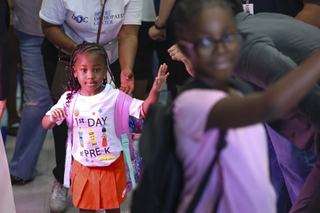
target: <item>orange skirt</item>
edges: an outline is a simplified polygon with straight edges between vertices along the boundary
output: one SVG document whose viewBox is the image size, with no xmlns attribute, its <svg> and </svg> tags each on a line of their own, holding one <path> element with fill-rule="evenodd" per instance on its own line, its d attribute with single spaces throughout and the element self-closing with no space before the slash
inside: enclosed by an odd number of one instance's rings
<svg viewBox="0 0 320 213">
<path fill-rule="evenodd" d="M 111 209 L 120 208 L 120 204 L 122 204 L 126 199 L 126 179 L 124 158 L 122 153 L 117 160 L 109 166 L 103 167 L 88 167 L 84 166 L 80 163 L 75 160 L 74 159 L 72 167 L 71 188 L 72 196 L 74 207 L 89 210 Z"/>
</svg>

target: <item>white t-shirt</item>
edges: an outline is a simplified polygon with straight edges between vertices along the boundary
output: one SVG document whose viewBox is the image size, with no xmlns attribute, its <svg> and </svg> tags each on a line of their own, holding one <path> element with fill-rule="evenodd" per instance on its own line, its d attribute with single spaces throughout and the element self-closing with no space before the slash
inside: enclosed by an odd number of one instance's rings
<svg viewBox="0 0 320 213">
<path fill-rule="evenodd" d="M 116 101 L 119 93 L 119 89 L 113 89 L 111 86 L 107 85 L 105 89 L 99 94 L 92 96 L 86 96 L 78 95 L 75 101 L 74 109 L 72 109 L 66 105 L 66 93 L 62 95 L 57 104 L 53 106 L 49 112 L 46 113 L 50 115 L 52 110 L 56 108 L 64 108 L 69 116 L 73 121 L 67 119 L 67 122 L 73 132 L 72 152 L 71 153 L 75 160 L 76 160 L 85 166 L 107 166 L 114 162 L 119 157 L 121 152 L 123 149 L 121 143 L 116 134 L 115 129 L 114 117 Z M 140 119 L 141 106 L 143 101 L 135 99 L 131 102 L 129 115 Z"/>
<path fill-rule="evenodd" d="M 14 19 L 14 28 L 17 30 L 27 34 L 38 36 L 44 36 L 42 31 L 41 24 L 41 20 L 39 16 L 39 11 L 41 6 L 42 0 L 15 0 Z"/>
<path fill-rule="evenodd" d="M 142 19 L 140 20 L 147 22 L 154 22 L 156 19 L 156 15 L 155 11 L 154 0 L 142 0 Z"/>
<path fill-rule="evenodd" d="M 79 44 L 85 41 L 92 42 L 96 42 L 99 22 L 102 9 L 103 0 L 97 1 L 75 0 L 43 0 L 40 12 L 39 11 L 40 18 L 49 23 L 56 25 L 62 25 L 65 32 L 69 37 Z M 141 16 L 142 0 L 107 0 L 104 11 L 99 44 L 105 45 L 116 38 L 123 24 L 124 25 L 141 25 Z M 112 63 L 118 59 L 118 41 L 106 47 L 110 62 Z"/>
<path fill-rule="evenodd" d="M 255 124 L 247 127 L 228 129 L 226 137 L 227 144 L 220 154 L 220 161 L 222 169 L 223 179 L 221 184 L 220 182 L 218 166 L 214 167 L 201 199 L 198 204 L 195 213 L 201 213 L 212 212 L 213 204 L 217 197 L 219 186 L 223 185 L 223 194 L 219 204 L 219 208 L 218 212 L 225 213 L 242 213 L 246 212 L 263 213 L 276 213 L 276 197 L 274 189 L 270 181 L 266 132 L 262 124 Z M 219 133 L 219 129 L 215 129 L 205 130 L 208 116 L 213 106 L 219 101 L 228 95 L 222 91 L 214 90 L 194 89 L 189 91 L 186 91 L 176 98 L 173 109 L 175 134 L 177 138 L 177 155 L 182 160 L 183 164 L 185 184 L 181 197 L 181 202 L 179 206 L 178 212 L 185 212 L 191 201 L 210 163 L 215 155 Z"/>
</svg>

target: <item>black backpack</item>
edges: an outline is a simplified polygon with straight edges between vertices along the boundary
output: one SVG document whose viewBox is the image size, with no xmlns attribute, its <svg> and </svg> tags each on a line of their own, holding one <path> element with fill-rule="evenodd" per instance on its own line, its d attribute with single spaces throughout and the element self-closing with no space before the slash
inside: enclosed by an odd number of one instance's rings
<svg viewBox="0 0 320 213">
<path fill-rule="evenodd" d="M 183 186 L 183 172 L 182 165 L 175 153 L 175 141 L 173 129 L 173 123 L 171 107 L 166 107 L 159 104 L 152 104 L 149 109 L 142 134 L 139 143 L 139 148 L 141 156 L 143 160 L 143 167 L 138 186 L 133 192 L 131 204 L 131 213 L 172 213 L 176 212 L 179 202 L 180 196 Z M 214 164 L 218 162 L 219 152 L 225 145 L 224 136 L 226 131 L 220 131 L 219 141 L 217 145 L 217 154 L 211 163 L 197 192 L 189 207 L 189 212 L 193 212 L 209 177 Z M 197 79 L 194 79 L 185 85 L 184 90 L 195 88 L 209 88 L 206 85 Z M 251 89 L 247 85 L 232 79 L 230 85 L 240 87 L 245 90 Z M 217 209 L 218 199 L 213 212 Z"/>
<path fill-rule="evenodd" d="M 171 107 L 167 108 L 159 104 L 154 104 L 150 106 L 141 137 L 139 141 L 139 149 L 143 162 L 143 167 L 138 185 L 138 186 L 134 191 L 132 196 L 131 213 L 150 213 L 165 212 L 167 213 L 174 212 L 176 206 L 179 202 L 179 198 L 183 185 L 182 166 L 175 153 L 175 142 L 173 132 L 173 125 Z"/>
</svg>

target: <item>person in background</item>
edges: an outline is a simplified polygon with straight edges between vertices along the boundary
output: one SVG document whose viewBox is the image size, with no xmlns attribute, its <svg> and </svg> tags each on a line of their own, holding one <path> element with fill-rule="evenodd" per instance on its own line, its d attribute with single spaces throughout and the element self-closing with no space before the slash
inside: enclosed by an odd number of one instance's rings
<svg viewBox="0 0 320 213">
<path fill-rule="evenodd" d="M 126 198 L 126 176 L 122 145 L 116 134 L 114 117 L 115 113 L 116 101 L 121 91 L 115 89 L 109 84 L 103 85 L 103 82 L 108 78 L 109 66 L 108 56 L 103 46 L 93 43 L 85 43 L 77 46 L 71 55 L 70 64 L 70 76 L 67 91 L 62 95 L 57 104 L 52 107 L 50 111 L 47 112 L 42 121 L 43 128 L 49 129 L 66 119 L 72 136 L 71 143 L 71 154 L 73 159 L 72 166 L 71 188 L 74 206 L 78 208 L 80 213 L 94 213 L 98 210 L 103 209 L 108 213 L 120 213 L 120 204 L 124 202 Z M 154 81 L 153 86 L 148 96 L 145 101 L 133 99 L 130 108 L 129 116 L 135 119 L 142 119 L 147 115 L 150 104 L 157 102 L 161 91 L 165 84 L 169 73 L 166 73 L 167 67 L 164 63 L 159 69 L 158 74 Z M 89 151 L 92 152 L 93 148 L 98 152 L 93 155 L 89 155 L 83 154 Z M 107 129 L 105 136 L 101 136 L 103 128 Z M 93 127 L 90 123 L 89 120 L 97 123 Z M 66 179 L 66 184 L 70 184 L 70 179 Z"/>
<path fill-rule="evenodd" d="M 183 163 L 185 184 L 182 194 L 178 212 L 184 212 L 195 192 L 207 165 L 214 156 L 215 144 L 217 140 L 219 129 L 227 129 L 226 144 L 220 155 L 220 161 L 221 167 L 215 168 L 209 181 L 210 186 L 206 188 L 195 212 L 211 212 L 214 204 L 219 195 L 219 189 L 223 190 L 217 212 L 276 212 L 275 196 L 270 182 L 268 161 L 267 138 L 264 127 L 259 123 L 277 119 L 294 106 L 308 93 L 319 80 L 320 76 L 320 49 L 310 57 L 282 78 L 269 87 L 266 91 L 244 96 L 230 86 L 228 80 L 236 67 L 239 53 L 238 35 L 234 18 L 229 6 L 225 1 L 213 0 L 196 1 L 186 0 L 178 3 L 174 13 L 175 24 L 178 40 L 178 45 L 181 50 L 191 62 L 194 68 L 195 82 L 199 81 L 207 85 L 202 89 L 196 89 L 185 91 L 174 101 L 173 112 L 175 135 L 177 139 L 177 155 Z"/>
<path fill-rule="evenodd" d="M 42 29 L 45 36 L 42 46 L 42 52 L 47 80 L 47 84 L 51 87 L 58 59 L 58 48 L 61 48 L 63 53 L 68 55 L 80 44 L 84 41 L 91 42 L 96 42 L 97 38 L 99 21 L 103 7 L 104 9 L 99 44 L 105 47 L 109 57 L 111 71 L 115 78 L 115 85 L 127 94 L 131 94 L 134 88 L 134 76 L 132 71 L 136 54 L 137 44 L 137 36 L 141 20 L 141 0 L 103 0 L 99 1 L 71 0 L 72 1 L 60 0 L 54 1 L 48 0 L 44 0 L 41 7 L 39 14 L 42 21 Z M 66 200 L 68 189 L 63 186 L 65 159 L 66 153 L 65 146 L 67 138 L 67 126 L 65 121 L 59 126 L 55 126 L 53 129 L 55 148 L 55 154 L 56 166 L 53 170 L 53 174 L 55 178 L 50 199 L 50 207 L 53 212 L 63 212 L 67 204 Z M 58 103 L 55 98 L 52 103 Z"/>
<path fill-rule="evenodd" d="M 248 2 L 249 4 L 253 4 L 254 12 L 256 14 L 262 12 L 271 12 L 280 13 L 294 17 L 304 22 L 317 27 L 320 27 L 320 0 L 292 0 L 288 1 L 284 0 L 249 0 Z M 247 1 L 243 1 L 244 3 Z"/>
<path fill-rule="evenodd" d="M 8 38 L 7 36 L 10 22 L 9 7 L 7 0 L 0 0 L 0 122 L 1 124 L 3 114 L 6 106 L 6 100 L 8 96 L 9 91 L 8 82 Z M 0 132 L 0 170 L 1 168 L 0 177 L 0 189 L 1 193 L 0 202 L 0 212 L 9 212 L 16 213 L 14 202 L 12 187 L 10 183 L 10 175 L 8 167 L 7 158 L 4 146 L 4 143 L 2 139 L 2 135 Z"/>
<path fill-rule="evenodd" d="M 135 78 L 135 84 L 134 89 L 132 94 L 134 98 L 141 99 L 141 100 L 145 99 L 148 92 L 153 83 L 154 75 L 152 71 L 153 66 L 155 62 L 154 57 L 154 53 L 155 51 L 160 65 L 165 61 L 165 54 L 167 54 L 165 47 L 166 46 L 165 42 L 156 41 L 150 38 L 148 32 L 150 27 L 153 26 L 156 19 L 155 9 L 153 0 L 142 0 L 142 10 L 141 25 L 139 29 L 138 36 L 138 43 L 137 52 L 134 64 L 133 70 Z"/>
<path fill-rule="evenodd" d="M 171 17 L 171 12 L 175 6 L 176 0 L 162 0 L 160 1 L 155 1 L 156 8 L 160 8 L 158 10 L 156 9 L 158 15 L 153 25 L 149 29 L 149 35 L 153 40 L 158 41 L 165 41 L 164 43 L 167 51 L 170 47 L 176 43 L 176 37 L 174 31 L 175 29 L 173 25 L 173 21 Z M 168 72 L 170 72 L 170 75 L 168 79 L 168 89 L 171 95 L 171 99 L 174 100 L 175 98 L 181 90 L 183 85 L 188 78 L 191 76 L 186 72 L 184 64 L 178 61 L 173 61 L 170 56 L 166 51 L 165 57 L 165 61 L 168 66 Z"/>
<path fill-rule="evenodd" d="M 25 1 L 23 0 L 15 0 L 14 19 L 14 24 L 15 34 L 19 41 L 19 46 L 22 63 L 23 80 L 24 90 L 23 107 L 19 129 L 17 134 L 17 138 L 14 153 L 9 165 L 11 177 L 11 181 L 13 185 L 22 185 L 34 179 L 37 174 L 36 168 L 39 157 L 46 135 L 47 131 L 42 127 L 41 122 L 42 118 L 46 112 L 52 105 L 52 101 L 49 95 L 49 90 L 47 85 L 41 52 L 41 46 L 44 36 L 42 32 L 40 19 L 38 14 L 41 6 L 42 0 Z"/>
<path fill-rule="evenodd" d="M 299 0 L 288 1 L 254 0 L 250 1 L 255 8 L 253 16 L 242 13 L 241 1 L 227 0 L 232 5 L 238 25 L 239 33 L 247 35 L 240 50 L 240 59 L 234 74 L 237 77 L 253 84 L 257 90 L 265 89 L 301 63 L 317 49 L 320 47 L 319 24 L 320 7 L 319 6 L 320 1 L 316 0 L 310 3 Z M 278 192 L 278 212 L 288 212 L 294 202 L 295 204 L 298 196 L 302 196 L 301 190 L 306 187 L 310 189 L 310 184 L 305 185 L 306 180 L 312 177 L 315 170 L 314 165 L 318 156 L 307 149 L 312 149 L 314 152 L 319 153 L 317 149 L 320 138 L 320 122 L 319 118 L 320 96 L 320 87 L 317 83 L 310 92 L 300 101 L 298 105 L 283 116 L 283 118 L 268 124 L 267 129 L 270 134 L 271 144 L 269 144 L 269 153 L 271 161 L 272 175 L 272 181 Z M 274 131 L 283 137 L 275 136 Z M 259 12 L 274 12 L 265 14 Z M 318 17 L 315 19 L 310 19 L 310 17 Z M 307 24 L 296 20 L 299 19 Z M 282 14 L 288 15 L 292 17 L 284 16 Z"/>
<path fill-rule="evenodd" d="M 10 49 L 9 47 L 9 80 L 10 92 L 7 101 L 6 105 L 7 109 L 7 129 L 6 134 L 12 136 L 17 136 L 17 132 L 20 124 L 20 114 L 22 110 L 23 100 L 23 85 L 21 64 L 21 60 L 19 46 L 19 41 L 15 35 L 14 32 L 13 22 L 14 18 L 14 0 L 9 0 L 10 14 L 10 25 L 8 35 Z M 19 108 L 17 108 L 17 89 L 19 83 L 20 85 L 19 96 L 21 99 Z"/>
</svg>

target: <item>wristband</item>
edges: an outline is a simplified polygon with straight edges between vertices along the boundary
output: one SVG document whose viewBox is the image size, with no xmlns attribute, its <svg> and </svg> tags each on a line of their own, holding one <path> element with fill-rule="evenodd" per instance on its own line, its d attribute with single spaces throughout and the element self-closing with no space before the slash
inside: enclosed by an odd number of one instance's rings
<svg viewBox="0 0 320 213">
<path fill-rule="evenodd" d="M 154 25 L 156 29 L 161 30 L 166 29 L 166 24 L 165 24 L 162 26 L 158 26 L 156 23 L 158 19 L 158 18 L 157 16 L 154 24 Z"/>
<path fill-rule="evenodd" d="M 155 22 L 154 24 L 155 28 L 159 30 L 161 30 L 166 29 L 166 25 L 159 27 Z"/>
</svg>

